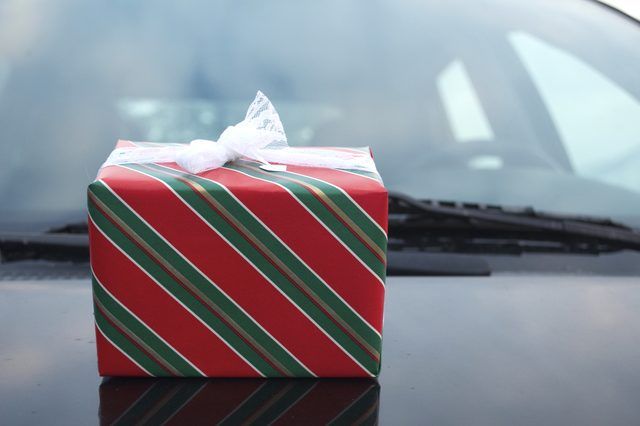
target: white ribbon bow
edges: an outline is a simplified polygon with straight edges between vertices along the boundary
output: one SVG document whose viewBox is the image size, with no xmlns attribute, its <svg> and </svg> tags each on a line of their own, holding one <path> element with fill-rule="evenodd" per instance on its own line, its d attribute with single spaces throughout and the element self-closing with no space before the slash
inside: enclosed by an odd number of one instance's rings
<svg viewBox="0 0 640 426">
<path fill-rule="evenodd" d="M 277 112 L 269 100 L 262 92 L 258 91 L 256 97 L 248 109 L 244 120 L 234 126 L 227 127 L 216 141 L 198 139 L 186 144 L 157 144 L 153 146 L 139 146 L 116 148 L 101 167 L 127 163 L 154 163 L 175 162 L 191 173 L 198 173 L 208 170 L 218 168 L 229 162 L 245 157 L 262 163 L 262 168 L 274 171 L 286 169 L 286 166 L 273 165 L 272 162 L 284 165 L 292 165 L 369 171 L 377 173 L 374 162 L 367 149 L 315 148 L 310 147 L 298 148 L 289 147 L 282 123 Z"/>
</svg>

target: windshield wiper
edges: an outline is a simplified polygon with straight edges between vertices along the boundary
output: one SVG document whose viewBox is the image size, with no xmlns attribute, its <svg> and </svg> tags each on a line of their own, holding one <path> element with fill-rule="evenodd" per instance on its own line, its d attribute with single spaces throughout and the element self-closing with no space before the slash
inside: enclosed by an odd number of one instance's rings
<svg viewBox="0 0 640 426">
<path fill-rule="evenodd" d="M 70 222 L 62 225 L 56 226 L 48 230 L 47 233 L 56 234 L 88 234 L 88 225 L 87 221 L 80 221 L 76 222 Z"/>
<path fill-rule="evenodd" d="M 28 260 L 67 261 L 72 262 L 89 262 L 89 246 L 86 222 L 77 222 L 54 228 L 44 233 L 0 232 L 0 263 Z"/>
<path fill-rule="evenodd" d="M 520 254 L 529 252 L 550 253 L 597 254 L 626 250 L 640 251 L 640 231 L 608 219 L 583 216 L 573 216 L 538 212 L 531 208 L 508 208 L 494 205 L 426 200 L 419 200 L 398 192 L 389 192 L 389 272 L 393 274 L 442 274 L 443 262 L 450 266 L 451 260 L 431 256 L 423 259 L 409 258 L 399 252 L 474 254 Z M 89 258 L 87 227 L 86 221 L 57 226 L 44 233 L 22 233 L 0 232 L 0 262 L 41 259 L 55 261 L 88 262 Z M 469 258 L 460 257 L 460 267 L 456 268 L 455 274 L 483 275 L 488 273 L 486 266 L 473 261 Z M 416 264 L 430 264 L 428 272 L 422 265 L 415 272 Z"/>
<path fill-rule="evenodd" d="M 510 254 L 521 254 L 526 252 L 592 254 L 630 250 L 640 251 L 640 231 L 605 218 L 564 215 L 538 212 L 531 208 L 509 208 L 493 205 L 415 199 L 402 193 L 390 192 L 389 197 L 389 250 L 415 250 L 436 252 Z"/>
</svg>

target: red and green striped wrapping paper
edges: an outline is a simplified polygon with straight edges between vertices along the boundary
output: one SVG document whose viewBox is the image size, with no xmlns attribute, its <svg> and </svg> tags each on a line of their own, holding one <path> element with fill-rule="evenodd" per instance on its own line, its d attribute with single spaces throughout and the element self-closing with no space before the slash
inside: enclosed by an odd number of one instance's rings
<svg viewBox="0 0 640 426">
<path fill-rule="evenodd" d="M 104 376 L 265 377 L 373 377 L 379 373 L 382 332 L 387 233 L 387 192 L 378 175 L 366 172 L 289 166 L 285 172 L 264 171 L 253 161 L 240 160 L 197 175 L 187 173 L 174 164 L 132 164 L 104 167 L 88 190 L 90 244 L 99 373 Z"/>
</svg>

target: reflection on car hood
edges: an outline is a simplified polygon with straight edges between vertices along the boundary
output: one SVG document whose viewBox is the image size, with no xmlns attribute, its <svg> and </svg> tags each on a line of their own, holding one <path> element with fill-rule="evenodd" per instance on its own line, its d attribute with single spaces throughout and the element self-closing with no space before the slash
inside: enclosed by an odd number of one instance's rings
<svg viewBox="0 0 640 426">
<path fill-rule="evenodd" d="M 380 377 L 379 421 L 383 424 L 460 423 L 496 424 L 531 418 L 531 423 L 630 423 L 640 415 L 636 399 L 640 376 L 636 363 L 640 356 L 640 283 L 637 278 L 507 274 L 488 277 L 390 277 L 387 282 L 382 373 Z M 62 424 L 95 424 L 109 392 L 98 391 L 102 380 L 97 377 L 90 282 L 86 280 L 18 281 L 0 283 L 1 340 L 0 351 L 0 410 L 6 423 L 44 423 L 55 417 Z M 355 391 L 366 403 L 359 415 L 377 409 L 378 387 L 365 385 Z M 161 407 L 168 395 L 181 388 L 190 395 L 199 388 L 160 384 L 156 402 Z M 289 386 L 267 386 L 259 392 L 275 389 L 270 398 L 285 403 Z M 291 405 L 301 419 L 313 415 L 313 406 Z M 209 395 L 207 389 L 220 387 L 219 381 L 199 393 L 197 398 Z M 337 406 L 345 406 L 343 401 L 334 401 Z M 203 404 L 210 407 L 220 400 Z M 318 385 L 313 392 L 326 388 Z M 292 385 L 291 392 L 301 390 Z"/>
</svg>

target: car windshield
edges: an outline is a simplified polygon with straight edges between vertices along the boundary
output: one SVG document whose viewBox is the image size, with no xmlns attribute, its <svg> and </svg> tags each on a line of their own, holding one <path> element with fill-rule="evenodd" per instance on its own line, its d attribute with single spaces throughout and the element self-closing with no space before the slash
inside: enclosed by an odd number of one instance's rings
<svg viewBox="0 0 640 426">
<path fill-rule="evenodd" d="M 196 138 L 215 139 L 226 126 L 238 122 L 258 89 L 266 93 L 279 111 L 292 146 L 371 146 L 386 187 L 422 198 L 532 207 L 552 212 L 606 216 L 640 227 L 640 28 L 636 22 L 595 2 L 580 0 L 510 1 L 505 0 L 451 1 L 348 1 L 302 2 L 294 0 L 272 2 L 220 1 L 89 2 L 77 0 L 6 0 L 0 7 L 0 216 L 3 222 L 35 212 L 83 211 L 87 187 L 118 138 L 141 141 L 186 142 Z"/>
</svg>

